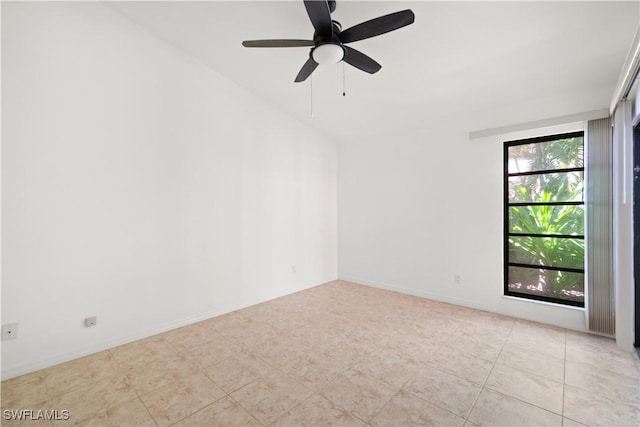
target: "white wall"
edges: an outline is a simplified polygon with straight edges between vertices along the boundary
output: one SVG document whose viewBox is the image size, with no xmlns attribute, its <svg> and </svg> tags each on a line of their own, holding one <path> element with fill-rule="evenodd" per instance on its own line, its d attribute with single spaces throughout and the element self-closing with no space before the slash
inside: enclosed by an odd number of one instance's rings
<svg viewBox="0 0 640 427">
<path fill-rule="evenodd" d="M 94 3 L 2 3 L 2 232 L 2 323 L 19 322 L 18 340 L 2 342 L 2 379 L 7 378 L 138 338 L 335 279 L 336 275 L 336 148 L 333 143 L 199 63 L 144 32 L 107 7 Z M 81 328 L 82 318 L 97 315 L 98 327 Z"/>
<path fill-rule="evenodd" d="M 463 117 L 451 121 L 425 118 L 422 134 L 340 144 L 338 190 L 339 278 L 462 305 L 580 330 L 585 330 L 584 310 L 506 297 L 503 297 L 503 141 L 572 130 L 581 129 L 584 123 L 572 124 L 539 130 L 472 140 L 468 137 L 469 131 L 486 128 Z M 591 104 L 584 109 L 574 109 L 574 113 L 594 109 Z M 454 284 L 454 274 L 460 274 L 461 284 Z M 536 111 L 530 117 L 537 118 Z"/>
</svg>

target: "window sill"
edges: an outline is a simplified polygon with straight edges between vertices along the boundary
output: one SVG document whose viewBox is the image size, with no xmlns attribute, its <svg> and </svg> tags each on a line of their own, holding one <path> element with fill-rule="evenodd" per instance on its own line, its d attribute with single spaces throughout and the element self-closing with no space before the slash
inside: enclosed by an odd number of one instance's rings
<svg viewBox="0 0 640 427">
<path fill-rule="evenodd" d="M 581 307 L 573 306 L 550 302 L 531 299 L 515 297 L 515 296 L 502 295 L 503 299 L 513 300 L 522 302 L 538 304 L 556 307 L 557 308 L 561 308 L 574 310 L 581 311 L 585 312 L 585 307 Z"/>
</svg>

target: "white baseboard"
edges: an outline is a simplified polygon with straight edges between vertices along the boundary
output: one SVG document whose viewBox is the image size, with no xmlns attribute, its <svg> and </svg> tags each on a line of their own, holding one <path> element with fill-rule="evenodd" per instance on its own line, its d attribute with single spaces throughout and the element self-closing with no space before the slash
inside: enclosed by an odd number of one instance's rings
<svg viewBox="0 0 640 427">
<path fill-rule="evenodd" d="M 386 290 L 397 292 L 409 295 L 446 303 L 492 312 L 496 312 L 495 307 L 486 306 L 477 303 L 473 301 L 450 297 L 432 293 L 420 291 L 414 289 L 401 287 L 380 282 L 368 280 L 353 276 L 345 275 L 340 275 L 338 280 L 342 280 Z"/>
<path fill-rule="evenodd" d="M 320 285 L 321 284 L 315 284 L 298 288 L 289 288 L 275 295 L 262 299 L 258 299 L 242 304 L 224 309 L 206 312 L 193 316 L 142 331 L 113 340 L 109 340 L 98 344 L 84 347 L 68 352 L 43 357 L 35 361 L 12 367 L 8 369 L 2 369 L 1 376 L 2 381 L 44 369 L 82 357 L 93 354 L 159 334 L 175 329 L 186 326 L 249 307 Z"/>
<path fill-rule="evenodd" d="M 475 301 L 416 290 L 410 288 L 406 288 L 377 281 L 373 281 L 349 275 L 339 275 L 339 280 L 341 280 L 385 290 L 397 292 L 418 297 L 465 307 L 489 312 L 493 313 L 541 323 L 545 323 L 564 328 L 584 332 L 588 332 L 583 324 L 564 324 L 550 323 L 542 319 L 523 316 L 516 313 L 501 310 L 497 307 L 480 304 Z M 528 303 L 537 303 L 537 302 L 525 300 L 517 302 Z M 568 310 L 573 310 L 573 307 L 567 307 Z"/>
</svg>

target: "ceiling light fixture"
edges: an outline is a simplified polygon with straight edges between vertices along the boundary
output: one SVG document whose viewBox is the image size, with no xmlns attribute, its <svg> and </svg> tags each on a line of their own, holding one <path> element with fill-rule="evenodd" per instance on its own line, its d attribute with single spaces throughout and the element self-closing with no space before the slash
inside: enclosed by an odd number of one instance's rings
<svg viewBox="0 0 640 427">
<path fill-rule="evenodd" d="M 375 74 L 381 69 L 381 65 L 377 62 L 363 53 L 349 46 L 349 43 L 371 38 L 397 30 L 413 23 L 415 19 L 414 13 L 409 9 L 381 16 L 361 23 L 343 30 L 339 22 L 333 20 L 331 14 L 336 8 L 336 0 L 304 0 L 304 5 L 314 30 L 312 39 L 284 39 L 246 40 L 241 43 L 244 47 L 261 48 L 310 47 L 311 53 L 295 78 L 295 82 L 303 82 L 312 74 L 319 64 L 334 64 L 343 61 L 356 68 L 370 74 Z"/>
<path fill-rule="evenodd" d="M 318 64 L 322 65 L 327 64 L 335 64 L 341 61 L 344 57 L 344 49 L 338 44 L 330 43 L 326 43 L 318 46 L 313 50 L 312 55 L 313 60 Z"/>
</svg>

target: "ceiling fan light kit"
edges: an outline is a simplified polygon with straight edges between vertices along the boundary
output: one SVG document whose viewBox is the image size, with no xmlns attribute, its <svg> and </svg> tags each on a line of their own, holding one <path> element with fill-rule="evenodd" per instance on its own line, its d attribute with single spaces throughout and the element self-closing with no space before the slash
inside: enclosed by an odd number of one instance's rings
<svg viewBox="0 0 640 427">
<path fill-rule="evenodd" d="M 343 48 L 338 44 L 328 43 L 330 44 L 323 44 L 318 46 L 312 50 L 311 55 L 314 61 L 320 65 L 331 64 L 336 64 L 343 60 L 345 52 Z"/>
<path fill-rule="evenodd" d="M 362 71 L 373 74 L 381 69 L 381 65 L 371 58 L 357 50 L 345 45 L 346 44 L 377 36 L 403 27 L 412 24 L 415 18 L 413 12 L 409 9 L 382 16 L 351 27 L 343 31 L 340 23 L 331 19 L 331 13 L 336 9 L 336 2 L 324 0 L 304 0 L 304 4 L 311 22 L 315 30 L 313 40 L 276 39 L 243 41 L 243 47 L 311 47 L 309 58 L 302 67 L 296 77 L 294 82 L 301 82 L 306 80 L 320 64 L 334 64 L 343 61 Z"/>
</svg>

